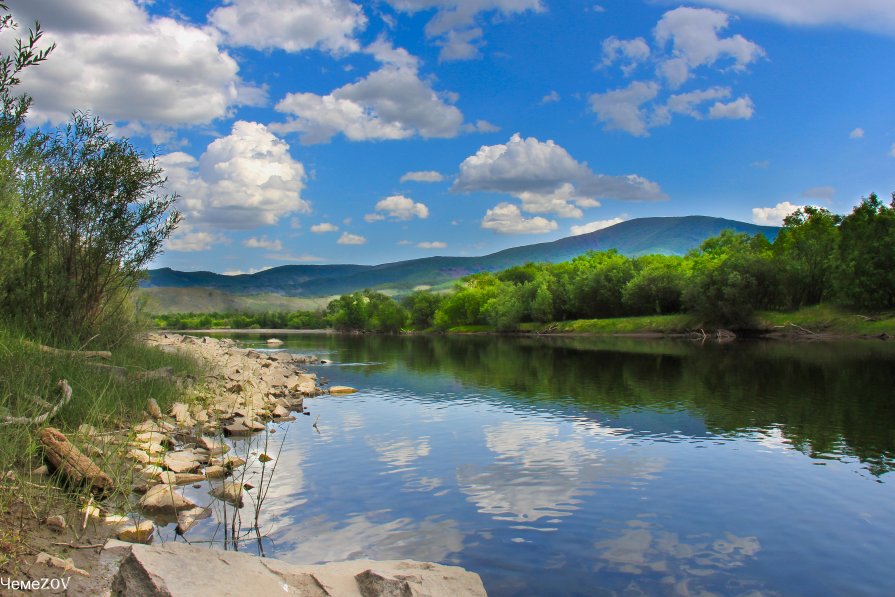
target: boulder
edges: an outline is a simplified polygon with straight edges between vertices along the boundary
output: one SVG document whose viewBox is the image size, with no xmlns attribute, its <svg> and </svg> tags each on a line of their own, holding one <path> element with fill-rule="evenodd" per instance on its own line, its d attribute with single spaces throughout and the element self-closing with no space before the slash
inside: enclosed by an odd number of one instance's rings
<svg viewBox="0 0 895 597">
<path fill-rule="evenodd" d="M 173 489 L 171 485 L 156 485 L 149 489 L 138 502 L 141 509 L 151 515 L 164 516 L 176 516 L 177 512 L 191 509 L 196 507 L 196 505 Z"/>
<path fill-rule="evenodd" d="M 123 529 L 117 534 L 117 538 L 122 541 L 132 543 L 148 544 L 151 543 L 153 534 L 155 530 L 153 523 L 149 521 L 143 521 L 138 524 L 130 526 Z"/>
<path fill-rule="evenodd" d="M 425 597 L 485 597 L 486 593 L 479 575 L 458 567 L 404 560 L 398 561 L 381 561 L 359 560 L 318 565 L 295 565 L 269 558 L 259 558 L 246 553 L 194 547 L 176 541 L 154 546 L 128 545 L 112 582 L 112 595 L 163 595 L 173 597 L 249 597 L 290 594 L 320 597 Z M 123 543 L 112 540 L 106 543 L 103 553 L 121 551 Z M 197 581 L 196 570 L 201 571 L 201 582 Z"/>
<path fill-rule="evenodd" d="M 345 386 L 333 386 L 329 388 L 329 393 L 335 395 L 340 395 L 351 394 L 357 392 L 357 389 L 351 387 Z"/>
<path fill-rule="evenodd" d="M 171 452 L 165 455 L 164 462 L 166 467 L 175 473 L 180 473 L 193 472 L 199 469 L 201 465 L 201 460 L 196 453 L 189 451 L 181 451 L 179 452 Z"/>
<path fill-rule="evenodd" d="M 229 473 L 229 469 L 222 466 L 216 466 L 212 465 L 205 468 L 205 478 L 210 479 L 217 479 L 226 477 Z"/>
<path fill-rule="evenodd" d="M 220 456 L 228 452 L 230 448 L 227 444 L 213 438 L 206 437 L 202 437 L 198 439 L 198 444 L 209 452 L 211 456 Z"/>
<path fill-rule="evenodd" d="M 239 483 L 224 481 L 222 484 L 215 487 L 209 492 L 213 497 L 226 502 L 237 507 L 242 507 L 242 501 L 243 486 Z"/>
<path fill-rule="evenodd" d="M 206 476 L 202 474 L 190 473 L 179 473 L 175 475 L 175 485 L 181 485 L 199 483 L 205 480 Z"/>
</svg>

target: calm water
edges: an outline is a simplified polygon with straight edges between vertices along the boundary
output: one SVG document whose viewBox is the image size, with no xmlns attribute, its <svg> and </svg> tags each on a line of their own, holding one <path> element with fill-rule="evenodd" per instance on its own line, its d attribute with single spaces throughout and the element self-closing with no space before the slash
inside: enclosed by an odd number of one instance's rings
<svg viewBox="0 0 895 597">
<path fill-rule="evenodd" d="M 333 362 L 312 369 L 332 383 L 360 388 L 357 394 L 306 400 L 311 415 L 279 429 L 267 451 L 280 456 L 261 519 L 266 554 L 297 563 L 364 558 L 409 558 L 461 565 L 480 574 L 490 595 L 886 595 L 895 588 L 895 344 L 880 342 L 809 344 L 747 342 L 722 345 L 650 340 L 604 339 L 282 336 L 293 352 L 315 354 Z M 243 344 L 259 346 L 258 338 L 241 336 Z"/>
</svg>

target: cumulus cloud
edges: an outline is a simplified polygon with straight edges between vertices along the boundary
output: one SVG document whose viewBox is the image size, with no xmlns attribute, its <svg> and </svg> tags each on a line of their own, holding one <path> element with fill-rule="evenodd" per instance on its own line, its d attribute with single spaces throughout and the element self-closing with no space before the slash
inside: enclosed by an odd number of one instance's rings
<svg viewBox="0 0 895 597">
<path fill-rule="evenodd" d="M 559 93 L 554 90 L 550 90 L 552 91 L 541 98 L 540 103 L 542 105 L 550 103 L 554 103 L 560 101 L 561 97 Z"/>
<path fill-rule="evenodd" d="M 742 119 L 746 120 L 751 119 L 754 113 L 754 105 L 752 101 L 747 95 L 728 103 L 717 102 L 709 109 L 709 118 L 714 119 Z"/>
<path fill-rule="evenodd" d="M 319 234 L 324 233 L 335 232 L 339 230 L 339 227 L 331 223 L 326 222 L 312 225 L 310 229 L 312 233 L 317 233 Z"/>
<path fill-rule="evenodd" d="M 401 176 L 400 181 L 402 183 L 410 181 L 418 182 L 433 183 L 444 181 L 444 176 L 440 173 L 436 171 L 410 171 Z"/>
<path fill-rule="evenodd" d="M 845 2 L 834 0 L 817 0 L 813 2 L 806 2 L 802 0 L 693 0 L 693 3 L 719 7 L 726 10 L 766 18 L 787 24 L 809 26 L 842 26 L 892 35 L 895 30 L 895 4 L 888 0 L 852 0 Z"/>
<path fill-rule="evenodd" d="M 625 88 L 589 95 L 589 101 L 591 109 L 596 114 L 599 121 L 605 124 L 606 130 L 621 130 L 636 136 L 648 136 L 649 114 L 642 106 L 655 99 L 659 92 L 659 85 L 654 82 L 635 81 Z"/>
<path fill-rule="evenodd" d="M 198 230 L 193 226 L 186 222 L 182 222 L 167 240 L 166 246 L 167 250 L 182 252 L 194 252 L 203 251 L 211 249 L 214 245 L 228 242 L 227 238 L 221 234 L 204 230 Z"/>
<path fill-rule="evenodd" d="M 418 242 L 416 246 L 423 249 L 442 249 L 448 247 L 447 243 L 439 241 L 426 241 L 422 242 Z"/>
<path fill-rule="evenodd" d="M 482 39 L 483 33 L 479 23 L 483 14 L 492 13 L 502 17 L 508 17 L 519 13 L 544 11 L 545 7 L 541 0 L 386 0 L 392 7 L 399 11 L 412 14 L 423 11 L 435 9 L 437 14 L 426 24 L 425 31 L 427 37 L 441 47 L 440 60 L 445 61 L 474 59 L 480 56 L 480 48 L 484 43 Z"/>
<path fill-rule="evenodd" d="M 306 176 L 303 165 L 291 157 L 288 144 L 276 137 L 262 124 L 237 120 L 230 134 L 212 141 L 198 160 L 180 151 L 160 156 L 158 162 L 165 170 L 168 178 L 167 189 L 180 195 L 178 206 L 191 224 L 232 229 L 249 229 L 264 225 L 276 224 L 281 217 L 298 212 L 310 212 L 310 204 L 301 198 Z"/>
<path fill-rule="evenodd" d="M 835 195 L 836 191 L 835 187 L 829 186 L 816 186 L 818 187 L 813 187 L 803 190 L 800 194 L 801 198 L 818 199 L 826 201 L 832 200 Z"/>
<path fill-rule="evenodd" d="M 719 37 L 719 33 L 728 28 L 730 19 L 726 13 L 717 10 L 681 7 L 664 13 L 654 31 L 655 38 L 660 47 L 671 46 L 671 60 L 675 61 L 670 72 L 666 69 L 661 70 L 671 86 L 676 87 L 683 83 L 689 76 L 689 70 L 701 66 L 709 66 L 725 60 L 731 61 L 733 69 L 740 70 L 765 55 L 764 51 L 761 47 L 738 34 L 728 37 Z M 680 68 L 687 66 L 686 76 L 682 78 Z"/>
<path fill-rule="evenodd" d="M 614 36 L 612 36 L 603 41 L 602 48 L 602 52 L 603 56 L 601 66 L 608 67 L 616 63 L 620 63 L 622 71 L 628 77 L 637 67 L 641 63 L 647 60 L 650 56 L 651 51 L 649 46 L 645 39 L 641 37 L 629 40 L 621 40 Z"/>
<path fill-rule="evenodd" d="M 225 34 L 227 44 L 237 46 L 245 46 L 260 50 L 277 48 L 291 53 L 316 48 L 338 54 L 355 51 L 360 47 L 354 35 L 366 26 L 366 18 L 360 6 L 347 0 L 225 0 L 224 5 L 211 11 L 207 19 Z"/>
<path fill-rule="evenodd" d="M 251 237 L 243 241 L 243 246 L 248 248 L 265 249 L 275 251 L 282 251 L 282 241 L 269 239 L 265 236 L 259 237 L 261 238 Z"/>
<path fill-rule="evenodd" d="M 246 84 L 238 77 L 239 65 L 221 46 L 220 34 L 212 28 L 197 26 L 166 17 L 151 17 L 131 0 L 100 0 L 88 2 L 69 2 L 62 0 L 30 0 L 14 3 L 13 12 L 20 22 L 29 24 L 39 19 L 46 33 L 45 40 L 57 43 L 52 58 L 38 68 L 29 69 L 22 75 L 22 89 L 35 98 L 30 117 L 36 124 L 66 122 L 75 109 L 88 110 L 108 121 L 143 123 L 133 131 L 152 133 L 154 128 L 207 123 L 228 115 L 235 105 L 263 103 L 264 91 Z"/>
<path fill-rule="evenodd" d="M 290 116 L 286 122 L 271 124 L 271 130 L 282 133 L 298 133 L 303 144 L 327 143 L 340 132 L 351 141 L 406 139 L 418 135 L 424 138 L 447 138 L 457 136 L 463 124 L 463 115 L 452 103 L 457 96 L 437 93 L 432 87 L 431 83 L 420 78 L 416 59 L 404 51 L 379 42 L 369 50 L 384 66 L 356 82 L 338 88 L 326 95 L 305 92 L 288 94 L 276 106 L 276 110 Z"/>
<path fill-rule="evenodd" d="M 586 163 L 578 162 L 562 147 L 551 140 L 542 142 L 533 137 L 523 138 L 517 132 L 504 144 L 483 146 L 473 155 L 461 162 L 459 175 L 452 186 L 454 192 L 472 192 L 479 191 L 505 193 L 521 200 L 522 209 L 531 213 L 551 213 L 561 217 L 582 217 L 581 207 L 593 207 L 600 204 L 594 198 L 601 197 L 625 200 L 652 200 L 665 198 L 658 184 L 636 175 L 610 176 L 593 173 Z"/>
<path fill-rule="evenodd" d="M 624 222 L 627 218 L 624 216 L 620 216 L 615 218 L 603 220 L 594 221 L 581 225 L 575 225 L 571 226 L 570 231 L 572 235 L 581 235 L 599 230 Z"/>
<path fill-rule="evenodd" d="M 519 208 L 513 204 L 504 202 L 488 210 L 481 223 L 481 228 L 490 229 L 501 234 L 538 234 L 550 232 L 557 228 L 557 222 L 539 216 L 531 218 L 524 218 Z"/>
<path fill-rule="evenodd" d="M 752 209 L 752 221 L 757 224 L 778 226 L 782 225 L 784 218 L 797 210 L 802 208 L 802 205 L 795 205 L 787 201 L 779 203 L 773 207 L 758 207 Z"/>
<path fill-rule="evenodd" d="M 345 245 L 361 245 L 366 243 L 367 239 L 360 235 L 355 235 L 344 231 L 337 241 L 338 244 Z"/>
<path fill-rule="evenodd" d="M 377 202 L 375 206 L 375 211 L 381 213 L 367 214 L 364 219 L 371 222 L 384 219 L 388 217 L 395 220 L 407 221 L 415 217 L 417 218 L 424 219 L 428 217 L 429 213 L 427 206 L 422 203 L 416 202 L 409 198 L 403 195 L 392 195 Z"/>
<path fill-rule="evenodd" d="M 849 137 L 852 139 L 859 139 L 864 137 L 865 135 L 865 130 L 859 127 L 854 129 L 850 132 Z"/>
</svg>

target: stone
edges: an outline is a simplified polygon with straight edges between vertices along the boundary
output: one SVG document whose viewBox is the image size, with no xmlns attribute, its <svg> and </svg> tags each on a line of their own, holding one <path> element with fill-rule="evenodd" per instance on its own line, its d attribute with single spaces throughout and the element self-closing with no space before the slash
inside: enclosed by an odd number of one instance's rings
<svg viewBox="0 0 895 597">
<path fill-rule="evenodd" d="M 290 411 L 285 408 L 281 405 L 277 404 L 274 408 L 271 414 L 276 418 L 284 418 L 289 416 Z"/>
<path fill-rule="evenodd" d="M 228 481 L 224 481 L 222 484 L 212 488 L 212 489 L 209 493 L 214 497 L 237 507 L 242 507 L 242 500 L 243 486 L 238 483 Z"/>
<path fill-rule="evenodd" d="M 159 419 L 162 417 L 162 413 L 156 400 L 151 397 L 147 402 L 147 412 L 155 419 Z"/>
<path fill-rule="evenodd" d="M 193 472 L 199 469 L 201 465 L 201 457 L 194 452 L 190 451 L 181 451 L 177 452 L 170 452 L 165 455 L 164 462 L 166 467 L 170 470 L 176 473 L 180 473 Z"/>
<path fill-rule="evenodd" d="M 149 463 L 150 457 L 148 453 L 142 450 L 134 448 L 128 451 L 127 457 L 140 463 L 145 464 Z"/>
<path fill-rule="evenodd" d="M 345 386 L 333 386 L 329 388 L 329 393 L 335 395 L 340 395 L 351 394 L 357 392 L 357 389 L 351 387 Z"/>
<path fill-rule="evenodd" d="M 197 483 L 205 480 L 205 475 L 201 474 L 193 473 L 179 473 L 175 475 L 175 485 L 183 485 Z"/>
<path fill-rule="evenodd" d="M 158 478 L 164 471 L 160 466 L 154 465 L 148 465 L 139 471 L 146 477 L 151 478 Z"/>
<path fill-rule="evenodd" d="M 177 512 L 190 509 L 196 507 L 194 503 L 173 489 L 173 487 L 168 485 L 156 485 L 148 490 L 139 501 L 139 505 L 142 510 L 152 515 L 167 516 L 176 516 Z"/>
<path fill-rule="evenodd" d="M 46 525 L 54 529 L 59 531 L 63 530 L 68 527 L 65 518 L 61 515 L 55 515 L 47 518 Z"/>
<path fill-rule="evenodd" d="M 229 473 L 229 469 L 222 466 L 208 466 L 205 470 L 205 478 L 210 479 L 217 479 L 226 477 Z"/>
<path fill-rule="evenodd" d="M 270 346 L 278 346 L 283 344 L 285 343 L 281 340 L 277 338 L 270 338 L 266 340 L 266 344 Z"/>
<path fill-rule="evenodd" d="M 358 560 L 317 565 L 296 565 L 269 558 L 259 558 L 246 553 L 210 549 L 173 542 L 152 546 L 122 543 L 111 539 L 103 548 L 103 554 L 127 550 L 117 566 L 111 587 L 113 595 L 188 597 L 249 597 L 292 594 L 314 597 L 448 597 L 485 597 L 486 593 L 480 577 L 459 567 L 411 561 L 380 561 Z M 197 582 L 197 571 L 201 571 L 201 582 Z"/>
<path fill-rule="evenodd" d="M 78 435 L 86 437 L 93 437 L 98 433 L 95 427 L 85 423 L 86 424 L 81 424 L 78 428 Z"/>
<path fill-rule="evenodd" d="M 272 461 L 273 459 L 272 457 L 264 453 L 263 453 L 258 456 L 258 460 L 263 463 L 266 463 Z"/>
<path fill-rule="evenodd" d="M 155 528 L 152 522 L 148 521 L 143 521 L 138 524 L 130 526 L 123 529 L 117 534 L 117 538 L 122 541 L 133 543 L 147 544 L 151 543 Z"/>
<path fill-rule="evenodd" d="M 74 565 L 73 561 L 69 558 L 64 559 L 53 556 L 44 552 L 40 552 L 37 556 L 35 564 L 42 564 L 68 571 L 84 576 L 90 576 L 88 572 L 78 568 Z"/>
<path fill-rule="evenodd" d="M 32 471 L 32 474 L 36 476 L 45 476 L 49 474 L 49 470 L 47 466 L 45 465 L 41 465 L 41 466 L 37 468 Z"/>
<path fill-rule="evenodd" d="M 240 423 L 232 423 L 232 424 L 224 426 L 223 429 L 224 434 L 231 437 L 242 437 L 251 435 L 254 432 L 244 425 Z"/>
<path fill-rule="evenodd" d="M 247 461 L 237 456 L 229 456 L 224 458 L 221 465 L 222 466 L 229 469 L 239 468 L 245 465 Z"/>
<path fill-rule="evenodd" d="M 227 444 L 213 438 L 205 437 L 201 437 L 198 442 L 200 446 L 207 450 L 211 456 L 220 456 L 228 452 L 230 448 Z"/>
<path fill-rule="evenodd" d="M 183 426 L 190 426 L 194 424 L 194 422 L 189 412 L 189 408 L 186 404 L 178 402 L 173 404 L 171 409 L 171 413 L 179 424 Z"/>
<path fill-rule="evenodd" d="M 132 441 L 135 443 L 144 444 L 157 444 L 161 445 L 170 444 L 171 441 L 166 432 L 152 431 L 147 432 L 142 432 L 135 435 Z"/>
<path fill-rule="evenodd" d="M 163 484 L 172 485 L 176 483 L 176 474 L 170 471 L 163 471 L 158 477 L 159 481 Z"/>
<path fill-rule="evenodd" d="M 175 531 L 177 534 L 182 535 L 189 531 L 198 521 L 211 517 L 211 508 L 209 507 L 204 508 L 198 507 L 196 508 L 179 513 L 177 517 L 177 524 Z"/>
</svg>

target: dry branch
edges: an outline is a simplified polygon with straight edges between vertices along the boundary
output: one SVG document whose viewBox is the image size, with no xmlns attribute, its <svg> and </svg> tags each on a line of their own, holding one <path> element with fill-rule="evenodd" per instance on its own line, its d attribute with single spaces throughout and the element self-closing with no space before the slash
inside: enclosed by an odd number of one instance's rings
<svg viewBox="0 0 895 597">
<path fill-rule="evenodd" d="M 64 378 L 57 383 L 57 388 L 62 394 L 60 401 L 53 407 L 49 411 L 34 417 L 19 417 L 5 416 L 0 424 L 20 424 L 24 425 L 37 424 L 41 424 L 54 416 L 59 410 L 63 406 L 68 403 L 72 395 L 72 388 Z M 40 403 L 49 406 L 46 402 L 40 400 Z"/>
<path fill-rule="evenodd" d="M 110 360 L 112 355 L 110 351 L 85 351 L 81 350 L 75 351 L 55 348 L 32 342 L 28 340 L 23 340 L 24 343 L 37 348 L 43 352 L 60 355 L 84 358 L 100 358 Z"/>
<path fill-rule="evenodd" d="M 113 482 L 90 458 L 86 456 L 72 444 L 67 439 L 58 429 L 47 427 L 40 432 L 39 438 L 46 454 L 47 460 L 65 477 L 74 485 L 87 485 L 93 492 L 101 494 L 112 490 Z"/>
</svg>

